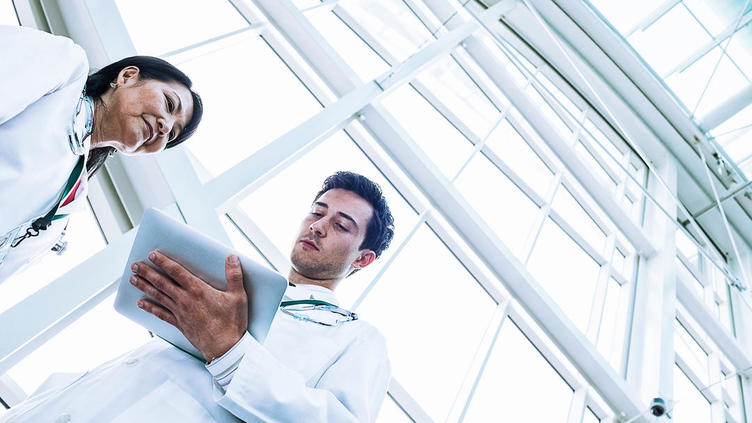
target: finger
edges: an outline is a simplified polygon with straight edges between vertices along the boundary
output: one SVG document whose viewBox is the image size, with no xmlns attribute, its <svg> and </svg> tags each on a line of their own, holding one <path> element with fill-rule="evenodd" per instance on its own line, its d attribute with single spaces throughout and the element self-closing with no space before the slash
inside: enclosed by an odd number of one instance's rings
<svg viewBox="0 0 752 423">
<path fill-rule="evenodd" d="M 162 320 L 170 324 L 180 330 L 177 323 L 177 320 L 174 315 L 168 310 L 162 306 L 148 299 L 140 299 L 137 303 L 138 307 Z"/>
<path fill-rule="evenodd" d="M 238 256 L 231 254 L 226 258 L 225 269 L 227 284 L 227 292 L 235 292 L 244 291 L 242 270 Z"/>
<path fill-rule="evenodd" d="M 149 296 L 158 303 L 169 310 L 175 310 L 175 304 L 174 300 L 148 282 L 148 281 L 136 275 L 132 275 L 129 280 L 134 286 Z"/>
<path fill-rule="evenodd" d="M 134 273 L 173 300 L 177 299 L 180 293 L 180 287 L 167 277 L 154 269 L 143 261 L 132 264 L 131 269 Z"/>
<path fill-rule="evenodd" d="M 186 289 L 196 285 L 197 281 L 196 277 L 192 274 L 183 266 L 158 251 L 153 251 L 148 256 L 149 260 L 161 269 L 179 285 Z"/>
</svg>

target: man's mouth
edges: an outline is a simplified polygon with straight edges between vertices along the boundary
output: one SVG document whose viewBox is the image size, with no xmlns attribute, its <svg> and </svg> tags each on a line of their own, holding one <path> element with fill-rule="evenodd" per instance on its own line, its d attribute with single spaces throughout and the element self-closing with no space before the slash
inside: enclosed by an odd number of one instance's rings
<svg viewBox="0 0 752 423">
<path fill-rule="evenodd" d="M 307 247 L 318 251 L 319 250 L 318 248 L 312 241 L 308 240 L 301 240 L 300 243 Z"/>
</svg>

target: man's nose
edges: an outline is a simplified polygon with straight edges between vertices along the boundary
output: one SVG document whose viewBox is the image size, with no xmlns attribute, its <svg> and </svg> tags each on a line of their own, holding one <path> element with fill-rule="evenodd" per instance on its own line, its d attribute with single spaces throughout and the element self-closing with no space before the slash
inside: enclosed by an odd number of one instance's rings
<svg viewBox="0 0 752 423">
<path fill-rule="evenodd" d="M 324 236 L 325 234 L 323 227 L 320 220 L 314 222 L 309 226 L 309 230 L 314 233 L 318 236 Z"/>
</svg>

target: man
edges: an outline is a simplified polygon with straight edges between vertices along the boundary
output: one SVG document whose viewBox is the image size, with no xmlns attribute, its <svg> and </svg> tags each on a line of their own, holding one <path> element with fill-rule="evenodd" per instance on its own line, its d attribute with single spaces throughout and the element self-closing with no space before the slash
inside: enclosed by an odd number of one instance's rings
<svg viewBox="0 0 752 423">
<path fill-rule="evenodd" d="M 327 310 L 313 313 L 291 307 L 276 315 L 264 345 L 260 344 L 247 333 L 247 300 L 237 257 L 229 256 L 226 262 L 227 291 L 223 292 L 214 289 L 159 252 L 149 253 L 149 262 L 133 263 L 132 283 L 156 301 L 140 300 L 138 306 L 177 327 L 204 356 L 206 364 L 158 340 L 97 368 L 67 385 L 43 391 L 11 409 L 3 421 L 12 422 L 195 422 L 266 422 L 340 422 L 373 421 L 384 398 L 391 373 L 383 338 L 376 329 L 361 320 L 352 320 L 353 314 L 339 308 L 332 292 L 345 277 L 367 266 L 387 248 L 393 236 L 393 219 L 379 187 L 363 176 L 348 172 L 337 172 L 326 180 L 303 221 L 291 254 L 292 268 L 288 277 L 290 285 L 285 294 L 285 301 L 310 300 L 328 303 Z"/>
</svg>

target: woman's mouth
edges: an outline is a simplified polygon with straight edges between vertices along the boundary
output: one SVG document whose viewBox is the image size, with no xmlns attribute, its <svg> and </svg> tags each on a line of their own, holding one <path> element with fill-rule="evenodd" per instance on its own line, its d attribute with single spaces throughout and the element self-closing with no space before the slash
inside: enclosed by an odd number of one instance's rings
<svg viewBox="0 0 752 423">
<path fill-rule="evenodd" d="M 146 126 L 147 132 L 147 136 L 145 140 L 145 142 L 147 142 L 151 140 L 153 136 L 154 132 L 152 127 L 149 123 L 145 118 L 141 118 L 144 120 Z"/>
</svg>

